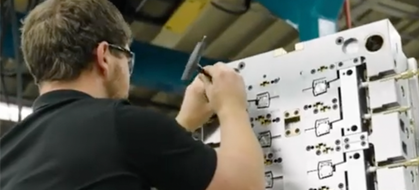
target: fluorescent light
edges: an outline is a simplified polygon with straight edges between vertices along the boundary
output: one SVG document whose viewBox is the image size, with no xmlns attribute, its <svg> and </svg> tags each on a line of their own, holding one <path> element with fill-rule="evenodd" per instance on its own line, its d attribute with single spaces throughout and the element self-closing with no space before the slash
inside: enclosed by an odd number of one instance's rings
<svg viewBox="0 0 419 190">
<path fill-rule="evenodd" d="M 14 104 L 7 104 L 3 102 L 0 102 L 0 120 L 6 120 L 16 122 L 18 121 L 18 106 Z M 32 113 L 32 108 L 28 107 L 22 107 L 21 113 L 22 119 L 23 119 Z"/>
</svg>

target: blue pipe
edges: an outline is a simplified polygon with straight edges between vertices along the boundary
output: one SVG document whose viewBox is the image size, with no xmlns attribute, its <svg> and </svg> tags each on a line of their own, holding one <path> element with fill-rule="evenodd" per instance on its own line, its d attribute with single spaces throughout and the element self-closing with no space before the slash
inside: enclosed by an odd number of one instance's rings
<svg viewBox="0 0 419 190">
<path fill-rule="evenodd" d="M 131 50 L 136 53 L 135 65 L 131 79 L 131 83 L 136 86 L 145 87 L 149 89 L 181 94 L 185 90 L 186 84 L 180 80 L 185 66 L 189 56 L 189 54 L 145 43 L 134 41 L 131 46 Z M 0 56 L 15 58 L 15 54 L 13 50 L 12 32 L 11 30 L 7 30 L 3 43 L 3 55 Z M 203 58 L 200 64 L 205 65 L 214 63 L 218 60 L 214 60 Z M 20 20 L 26 15 L 22 14 L 18 14 L 18 20 Z"/>
<path fill-rule="evenodd" d="M 300 40 L 305 41 L 317 38 L 319 37 L 337 32 L 337 21 L 339 17 L 339 14 L 345 0 L 257 0 L 270 11 L 277 16 L 285 20 L 299 31 Z"/>
</svg>

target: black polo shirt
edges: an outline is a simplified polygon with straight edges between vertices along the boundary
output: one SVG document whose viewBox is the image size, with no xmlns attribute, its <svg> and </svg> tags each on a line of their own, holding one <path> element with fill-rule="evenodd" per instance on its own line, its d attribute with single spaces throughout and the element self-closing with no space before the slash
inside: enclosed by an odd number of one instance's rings
<svg viewBox="0 0 419 190">
<path fill-rule="evenodd" d="M 155 187 L 160 190 L 204 190 L 209 184 L 216 169 L 216 155 L 215 151 L 201 142 L 193 140 L 190 134 L 180 126 L 175 120 L 155 112 L 131 105 L 127 101 L 104 99 L 96 99 L 84 93 L 70 90 L 61 90 L 44 94 L 35 101 L 33 113 L 16 126 L 0 140 L 1 157 L 0 189 L 5 190 L 143 190 Z"/>
</svg>

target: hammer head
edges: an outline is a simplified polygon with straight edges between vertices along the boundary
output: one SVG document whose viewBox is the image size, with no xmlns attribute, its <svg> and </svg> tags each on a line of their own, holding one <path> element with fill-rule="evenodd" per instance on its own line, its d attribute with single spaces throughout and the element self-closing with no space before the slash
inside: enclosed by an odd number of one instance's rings
<svg viewBox="0 0 419 190">
<path fill-rule="evenodd" d="M 198 68 L 198 66 L 202 56 L 202 54 L 205 48 L 205 40 L 206 36 L 204 36 L 202 40 L 196 44 L 196 45 L 188 60 L 181 78 L 181 80 L 186 81 L 190 80 L 194 73 Z"/>
</svg>

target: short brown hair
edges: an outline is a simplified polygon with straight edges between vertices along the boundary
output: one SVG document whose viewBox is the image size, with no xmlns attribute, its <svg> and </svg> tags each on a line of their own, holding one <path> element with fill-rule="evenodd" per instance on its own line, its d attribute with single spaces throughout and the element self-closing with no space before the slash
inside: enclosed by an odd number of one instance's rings
<svg viewBox="0 0 419 190">
<path fill-rule="evenodd" d="M 96 46 L 102 41 L 106 41 L 113 44 L 124 46 L 130 43 L 131 37 L 131 33 L 130 28 L 117 8 L 108 0 L 45 0 L 32 10 L 23 21 L 21 41 L 22 50 L 24 59 L 36 83 L 47 81 L 67 81 L 75 79 L 79 76 L 84 69 L 88 69 L 93 58 L 93 52 Z"/>
</svg>

